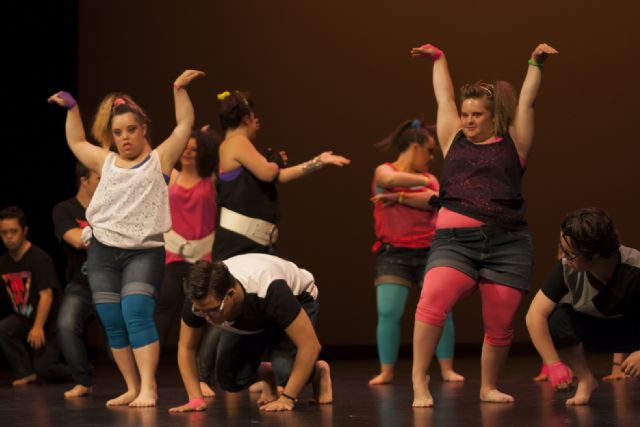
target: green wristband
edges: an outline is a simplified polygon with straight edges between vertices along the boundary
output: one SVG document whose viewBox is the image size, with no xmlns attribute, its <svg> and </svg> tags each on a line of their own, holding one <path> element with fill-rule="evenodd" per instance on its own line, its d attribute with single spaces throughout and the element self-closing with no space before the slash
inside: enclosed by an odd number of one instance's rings
<svg viewBox="0 0 640 427">
<path fill-rule="evenodd" d="M 528 61 L 528 64 L 539 68 L 541 69 L 543 68 L 543 64 L 537 62 L 533 59 L 531 57 Z"/>
</svg>

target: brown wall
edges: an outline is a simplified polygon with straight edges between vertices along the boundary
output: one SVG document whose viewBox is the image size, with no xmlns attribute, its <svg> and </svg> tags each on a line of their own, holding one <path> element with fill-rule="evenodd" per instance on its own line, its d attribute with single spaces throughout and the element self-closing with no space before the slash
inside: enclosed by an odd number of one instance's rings
<svg viewBox="0 0 640 427">
<path fill-rule="evenodd" d="M 372 284 L 374 259 L 369 250 L 373 239 L 369 186 L 374 167 L 389 158 L 373 149 L 371 145 L 391 131 L 400 121 L 420 112 L 432 120 L 436 117 L 429 62 L 410 59 L 409 48 L 431 41 L 447 53 L 456 88 L 469 80 L 502 78 L 520 87 L 530 53 L 538 42 L 547 42 L 559 49 L 560 55 L 548 62 L 536 110 L 537 134 L 525 181 L 525 195 L 529 204 L 528 217 L 535 244 L 535 271 L 533 289 L 538 289 L 555 257 L 558 225 L 566 211 L 593 204 L 607 209 L 617 223 L 626 245 L 640 247 L 640 230 L 636 225 L 640 150 L 637 139 L 640 92 L 637 85 L 639 33 L 637 29 L 638 7 L 627 1 L 622 5 L 592 1 L 395 1 L 186 1 L 118 1 L 80 3 L 80 99 L 86 121 L 107 91 L 122 90 L 132 95 L 148 112 L 153 121 L 153 137 L 160 142 L 174 126 L 170 83 L 185 67 L 205 70 L 209 76 L 189 88 L 196 110 L 197 124 L 217 123 L 215 94 L 226 89 L 251 90 L 263 126 L 256 145 L 287 150 L 293 162 L 303 161 L 328 148 L 351 158 L 354 164 L 343 170 L 330 169 L 295 183 L 281 186 L 281 254 L 314 272 L 321 288 L 322 312 L 320 319 L 321 341 L 326 344 L 371 344 L 375 342 L 375 297 Z M 457 340 L 464 343 L 481 341 L 479 298 L 475 296 L 455 307 Z M 531 296 L 526 297 L 516 321 L 516 341 L 528 341 L 523 318 Z M 409 342 L 415 300 L 410 301 L 403 342 Z"/>
</svg>

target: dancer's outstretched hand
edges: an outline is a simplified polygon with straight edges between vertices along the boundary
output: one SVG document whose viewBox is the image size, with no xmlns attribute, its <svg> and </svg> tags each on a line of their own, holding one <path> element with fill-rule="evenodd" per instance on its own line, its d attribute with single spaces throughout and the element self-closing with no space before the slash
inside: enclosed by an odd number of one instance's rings
<svg viewBox="0 0 640 427">
<path fill-rule="evenodd" d="M 203 71 L 195 70 L 185 70 L 174 82 L 174 87 L 179 88 L 185 87 L 189 85 L 191 81 L 198 77 L 207 75 Z"/>
<path fill-rule="evenodd" d="M 329 164 L 340 167 L 351 164 L 351 160 L 345 157 L 335 154 L 331 151 L 327 151 L 322 153 L 318 156 L 320 161 L 325 165 Z"/>
<path fill-rule="evenodd" d="M 435 46 L 430 44 L 426 44 L 419 47 L 413 48 L 412 47 L 411 54 L 414 57 L 422 57 L 431 59 L 435 62 L 437 60 L 443 55 L 443 51 Z"/>
<path fill-rule="evenodd" d="M 531 58 L 538 64 L 543 64 L 544 62 L 549 56 L 558 54 L 559 53 L 556 49 L 545 43 L 542 43 L 537 46 L 532 53 Z"/>
<path fill-rule="evenodd" d="M 48 98 L 48 103 L 55 103 L 67 109 L 70 109 L 77 105 L 76 100 L 72 96 L 72 95 L 67 92 L 63 91 L 59 91 Z"/>
</svg>

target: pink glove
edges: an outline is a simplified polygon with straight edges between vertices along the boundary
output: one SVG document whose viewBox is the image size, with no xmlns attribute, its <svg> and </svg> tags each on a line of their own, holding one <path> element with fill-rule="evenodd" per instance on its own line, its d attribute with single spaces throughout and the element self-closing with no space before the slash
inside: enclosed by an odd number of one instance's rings
<svg viewBox="0 0 640 427">
<path fill-rule="evenodd" d="M 565 383 L 571 384 L 573 380 L 573 375 L 570 369 L 566 365 L 559 361 L 554 363 L 547 365 L 549 378 L 551 384 L 554 389 L 557 389 L 560 384 Z"/>
<path fill-rule="evenodd" d="M 441 58 L 443 54 L 443 51 L 436 47 L 430 44 L 426 44 L 419 47 L 422 49 L 432 49 L 433 51 L 431 54 L 431 58 L 433 62 L 434 62 Z"/>
</svg>

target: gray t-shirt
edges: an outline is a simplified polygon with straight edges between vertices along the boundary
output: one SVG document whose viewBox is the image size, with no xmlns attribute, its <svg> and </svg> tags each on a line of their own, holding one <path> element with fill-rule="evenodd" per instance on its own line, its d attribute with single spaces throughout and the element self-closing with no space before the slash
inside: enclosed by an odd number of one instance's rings
<svg viewBox="0 0 640 427">
<path fill-rule="evenodd" d="M 574 272 L 565 262 L 558 262 L 541 289 L 546 296 L 556 303 L 570 304 L 577 311 L 591 316 L 603 318 L 640 317 L 640 252 L 632 248 L 620 246 L 619 251 L 620 256 L 614 273 L 608 283 L 603 284 L 588 272 Z"/>
</svg>

